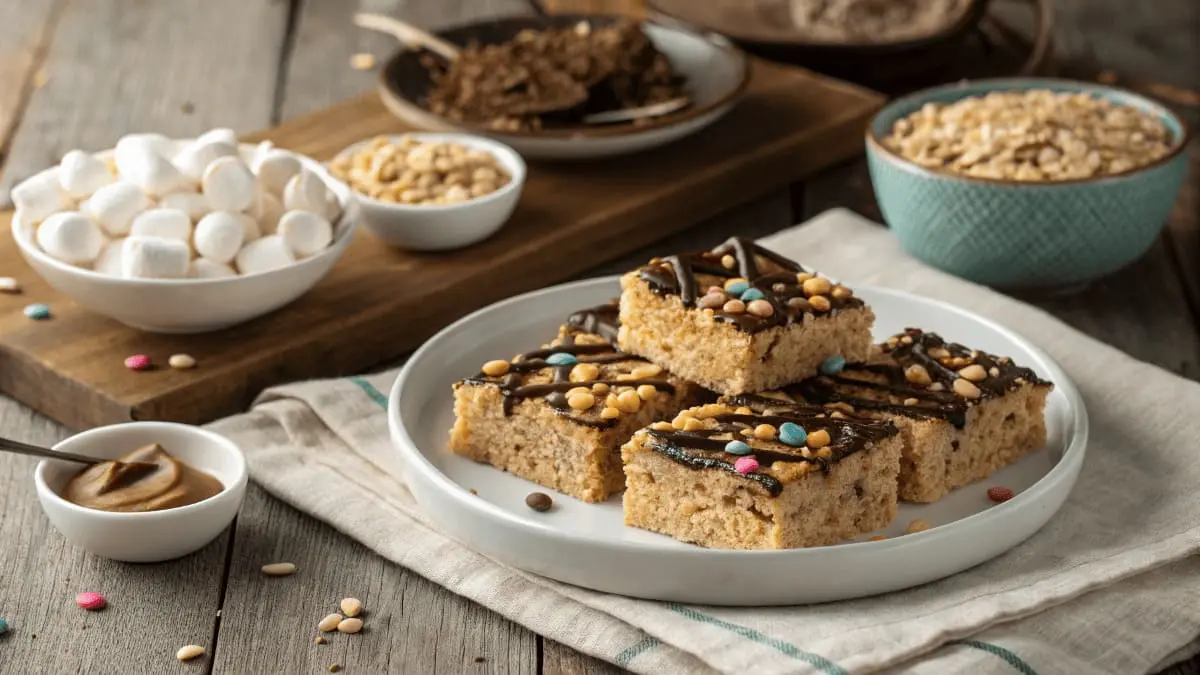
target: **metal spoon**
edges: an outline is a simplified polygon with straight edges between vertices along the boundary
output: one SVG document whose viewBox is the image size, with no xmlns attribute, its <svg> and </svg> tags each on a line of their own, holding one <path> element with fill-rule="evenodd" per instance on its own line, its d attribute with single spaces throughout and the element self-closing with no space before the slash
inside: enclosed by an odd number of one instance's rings
<svg viewBox="0 0 1200 675">
<path fill-rule="evenodd" d="M 391 35 L 405 45 L 424 48 L 449 61 L 456 60 L 461 52 L 458 47 L 423 29 L 393 17 L 369 12 L 358 12 L 353 18 L 355 24 L 361 27 Z M 691 101 L 686 97 L 679 97 L 674 99 L 639 107 L 593 113 L 583 117 L 582 122 L 587 125 L 612 124 L 627 122 L 666 115 L 679 110 L 689 105 Z"/>
<path fill-rule="evenodd" d="M 95 464 L 113 460 L 87 456 L 64 452 L 60 452 L 10 439 L 0 437 L 0 451 L 12 452 L 18 454 L 34 456 L 51 459 L 58 459 L 88 464 Z"/>
</svg>

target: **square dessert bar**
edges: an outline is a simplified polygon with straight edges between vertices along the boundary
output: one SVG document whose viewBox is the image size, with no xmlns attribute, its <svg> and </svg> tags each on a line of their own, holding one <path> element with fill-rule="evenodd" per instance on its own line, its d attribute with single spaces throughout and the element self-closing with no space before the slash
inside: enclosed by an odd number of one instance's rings
<svg viewBox="0 0 1200 675">
<path fill-rule="evenodd" d="M 824 374 L 784 388 L 778 395 L 796 401 L 838 408 L 863 416 L 892 420 L 900 429 L 903 442 L 899 494 L 903 501 L 934 502 L 954 489 L 986 478 L 997 470 L 1042 447 L 1046 440 L 1044 409 L 1052 384 L 1038 378 L 1032 370 L 1015 365 L 1010 358 L 992 355 L 943 340 L 939 335 L 910 328 L 881 344 L 866 364 L 850 364 L 836 374 Z"/>
<path fill-rule="evenodd" d="M 747 407 L 726 403 L 714 403 L 682 411 L 672 423 L 660 422 L 637 432 L 622 449 L 626 480 L 624 503 L 625 523 L 711 548 L 750 549 L 781 549 L 833 544 L 888 525 L 897 511 L 897 480 L 901 445 L 896 427 L 888 421 L 857 419 L 817 407 L 794 406 L 778 414 L 757 414 Z"/>
<path fill-rule="evenodd" d="M 486 362 L 479 374 L 454 384 L 456 422 L 451 430 L 450 451 L 496 467 L 587 502 L 600 502 L 625 488 L 619 448 L 638 429 L 658 419 L 668 418 L 700 399 L 704 390 L 668 373 L 644 359 L 617 351 L 610 341 L 615 340 L 617 308 L 615 304 L 575 313 L 560 330 L 557 338 L 543 348 L 519 355 L 510 361 Z"/>
<path fill-rule="evenodd" d="M 736 237 L 712 250 L 653 259 L 648 265 L 624 275 L 621 282 L 619 346 L 623 351 L 641 355 L 681 376 L 720 393 L 737 394 L 775 388 L 815 374 L 826 359 L 865 360 L 871 344 L 872 311 L 849 290 L 745 239 Z"/>
</svg>

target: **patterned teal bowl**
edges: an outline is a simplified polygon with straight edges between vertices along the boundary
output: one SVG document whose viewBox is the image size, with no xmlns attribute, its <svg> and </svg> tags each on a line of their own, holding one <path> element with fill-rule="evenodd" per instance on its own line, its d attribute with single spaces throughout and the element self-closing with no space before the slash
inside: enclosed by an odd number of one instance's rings
<svg viewBox="0 0 1200 675">
<path fill-rule="evenodd" d="M 1186 146 L 1188 131 L 1182 119 L 1152 100 L 1121 89 L 1074 81 L 1036 78 L 1015 78 L 976 81 L 924 90 L 892 102 L 877 114 L 866 133 L 868 163 L 876 197 L 887 223 L 911 255 L 950 273 L 987 285 L 1010 288 L 1039 288 L 1073 286 L 1104 276 L 1138 259 L 1155 241 L 1166 222 L 1187 171 Z M 896 121 L 930 102 L 948 102 L 993 91 L 1036 89 L 1087 93 L 1158 115 L 1175 140 L 1171 152 L 1156 162 L 1127 172 L 1099 178 L 1045 183 L 1033 183 L 965 177 L 926 169 L 900 157 L 880 143 Z"/>
</svg>

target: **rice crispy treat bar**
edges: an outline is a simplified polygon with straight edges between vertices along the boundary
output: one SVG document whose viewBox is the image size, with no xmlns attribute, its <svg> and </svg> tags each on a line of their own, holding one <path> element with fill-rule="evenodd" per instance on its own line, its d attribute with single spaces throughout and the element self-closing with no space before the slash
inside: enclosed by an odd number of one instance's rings
<svg viewBox="0 0 1200 675">
<path fill-rule="evenodd" d="M 706 395 L 703 390 L 638 357 L 616 351 L 611 342 L 616 337 L 616 304 L 574 313 L 553 341 L 542 348 L 516 356 L 512 361 L 486 362 L 479 374 L 454 384 L 456 421 L 450 433 L 450 451 L 493 466 L 587 502 L 601 502 L 625 488 L 619 448 L 637 429 L 660 419 L 669 418 Z"/>
<path fill-rule="evenodd" d="M 771 389 L 814 375 L 828 358 L 863 361 L 869 353 L 874 312 L 849 290 L 745 239 L 736 237 L 710 251 L 695 252 L 654 259 L 646 266 L 623 275 L 618 344 L 623 351 L 641 355 L 683 377 L 726 395 Z"/>
<path fill-rule="evenodd" d="M 900 428 L 903 445 L 899 479 L 899 497 L 908 502 L 934 502 L 954 489 L 986 478 L 996 471 L 1041 448 L 1046 442 L 1044 407 L 1053 385 L 1038 378 L 1032 370 L 1015 365 L 1010 358 L 992 355 L 943 340 L 939 335 L 911 328 L 879 345 L 876 354 L 865 364 L 851 364 L 835 374 L 822 374 L 767 396 L 838 408 L 864 416 L 891 420 Z M 779 411 L 778 402 L 765 406 L 748 403 L 759 410 Z"/>
<path fill-rule="evenodd" d="M 896 427 L 888 421 L 861 419 L 815 407 L 794 406 L 777 414 L 759 414 L 746 407 L 717 402 L 683 411 L 671 422 L 660 422 L 637 432 L 622 449 L 627 488 L 623 500 L 626 525 L 646 529 L 705 547 L 735 549 L 783 549 L 833 544 L 888 525 L 895 516 L 901 442 Z"/>
</svg>

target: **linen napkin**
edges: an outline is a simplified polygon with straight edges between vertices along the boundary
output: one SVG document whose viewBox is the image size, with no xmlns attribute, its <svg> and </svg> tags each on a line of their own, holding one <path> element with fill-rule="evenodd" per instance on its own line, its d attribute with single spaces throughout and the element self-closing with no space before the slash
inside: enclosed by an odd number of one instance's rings
<svg viewBox="0 0 1200 675">
<path fill-rule="evenodd" d="M 613 596 L 554 582 L 501 565 L 446 537 L 424 515 L 401 480 L 385 422 L 386 396 L 397 372 L 288 385 L 265 391 L 250 412 L 212 424 L 246 450 L 252 478 L 274 495 L 364 543 L 383 556 L 554 640 L 639 673 L 866 673 L 884 670 L 906 673 L 1142 673 L 1195 653 L 1200 626 L 1200 547 L 1200 452 L 1200 385 L 1141 362 L 1084 335 L 1035 308 L 932 269 L 906 256 L 886 230 L 839 209 L 766 239 L 764 245 L 846 281 L 888 286 L 947 301 L 1017 329 L 1062 364 L 1083 393 L 1091 418 L 1091 439 L 1081 477 L 1066 504 L 1041 532 L 1008 553 L 975 568 L 929 585 L 877 597 L 815 606 L 772 608 L 699 607 Z"/>
</svg>

